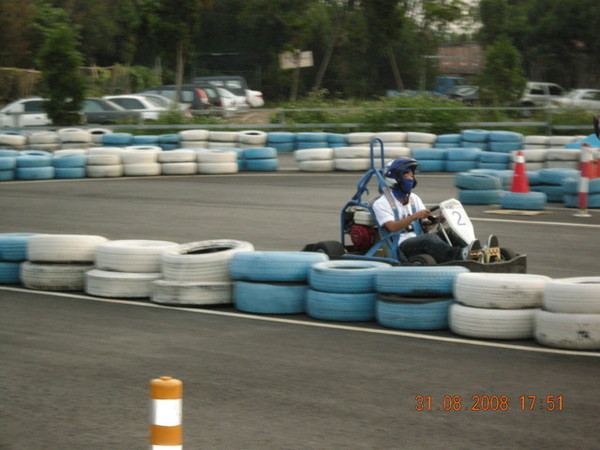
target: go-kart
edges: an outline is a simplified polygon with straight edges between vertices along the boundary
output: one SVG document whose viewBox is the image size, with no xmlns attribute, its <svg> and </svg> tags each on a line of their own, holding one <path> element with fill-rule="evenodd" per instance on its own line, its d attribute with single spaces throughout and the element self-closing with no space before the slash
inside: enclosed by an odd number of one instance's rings
<svg viewBox="0 0 600 450">
<path fill-rule="evenodd" d="M 479 260 L 459 260 L 439 263 L 431 255 L 425 254 L 413 255 L 408 257 L 397 247 L 403 230 L 396 232 L 390 232 L 377 223 L 372 206 L 373 202 L 381 195 L 392 195 L 384 179 L 385 162 L 383 142 L 380 138 L 373 138 L 370 143 L 370 169 L 362 176 L 357 185 L 357 190 L 353 197 L 341 210 L 341 241 L 322 241 L 306 245 L 303 251 L 321 252 L 327 254 L 330 259 L 356 259 L 382 261 L 394 265 L 458 265 L 466 267 L 473 272 L 526 273 L 526 255 L 517 253 L 505 247 L 488 247 L 483 250 Z M 457 199 L 449 199 L 429 208 L 432 213 L 424 222 L 413 223 L 413 228 L 428 228 L 430 233 L 435 232 L 450 244 L 457 246 L 465 246 L 476 239 L 473 226 L 462 204 Z M 374 179 L 377 183 L 377 196 L 370 199 L 368 185 Z M 375 144 L 379 144 L 380 151 L 381 167 L 375 168 Z"/>
</svg>

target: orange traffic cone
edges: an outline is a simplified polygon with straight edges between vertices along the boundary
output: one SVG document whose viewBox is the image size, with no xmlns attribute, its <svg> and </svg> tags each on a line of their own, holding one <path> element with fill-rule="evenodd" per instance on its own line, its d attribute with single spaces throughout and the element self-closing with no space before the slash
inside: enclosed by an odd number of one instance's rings
<svg viewBox="0 0 600 450">
<path fill-rule="evenodd" d="M 516 152 L 514 171 L 511 183 L 511 192 L 516 193 L 529 193 L 530 191 L 528 179 L 526 172 L 525 159 L 523 152 L 520 150 Z"/>
</svg>

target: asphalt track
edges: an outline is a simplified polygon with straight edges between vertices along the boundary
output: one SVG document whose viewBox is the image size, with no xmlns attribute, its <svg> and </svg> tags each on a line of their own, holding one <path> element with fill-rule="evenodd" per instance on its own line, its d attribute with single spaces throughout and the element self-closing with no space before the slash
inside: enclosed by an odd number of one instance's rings
<svg viewBox="0 0 600 450">
<path fill-rule="evenodd" d="M 385 329 L 373 323 L 335 323 L 313 320 L 304 316 L 255 316 L 238 313 L 232 308 L 164 308 L 147 302 L 91 298 L 83 293 L 43 293 L 8 285 L 0 288 L 0 449 L 142 449 L 148 447 L 148 380 L 166 374 L 184 381 L 184 449 L 413 449 L 538 448 L 598 449 L 598 415 L 600 352 L 578 352 L 550 349 L 529 341 L 495 342 L 461 338 L 449 332 L 414 333 Z M 155 239 L 185 242 L 225 238 L 251 241 L 257 250 L 300 250 L 306 243 L 339 238 L 339 210 L 353 194 L 361 173 L 316 175 L 297 172 L 288 154 L 283 156 L 280 172 L 230 175 L 1 183 L 0 188 L 0 232 L 35 232 L 102 235 L 110 239 Z M 593 211 L 591 219 L 573 217 L 574 210 L 551 205 L 544 215 L 532 216 L 493 214 L 490 207 L 466 206 L 480 238 L 496 232 L 502 245 L 528 255 L 528 271 L 553 277 L 596 276 L 600 273 L 597 255 L 600 213 Z M 457 195 L 452 174 L 420 175 L 417 191 L 429 204 Z M 485 408 L 483 396 L 502 398 L 501 408 Z M 417 396 L 430 397 L 422 411 Z M 546 396 L 554 396 L 554 411 Z"/>
</svg>

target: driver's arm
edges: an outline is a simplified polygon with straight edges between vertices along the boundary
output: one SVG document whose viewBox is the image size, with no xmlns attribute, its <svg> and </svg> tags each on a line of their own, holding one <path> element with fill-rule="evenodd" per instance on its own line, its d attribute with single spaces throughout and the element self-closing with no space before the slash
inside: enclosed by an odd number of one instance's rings
<svg viewBox="0 0 600 450">
<path fill-rule="evenodd" d="M 399 220 L 392 220 L 384 223 L 383 225 L 386 230 L 390 232 L 394 232 L 399 231 L 406 228 L 415 220 L 426 219 L 431 213 L 428 209 L 423 209 L 407 217 L 403 218 Z"/>
</svg>

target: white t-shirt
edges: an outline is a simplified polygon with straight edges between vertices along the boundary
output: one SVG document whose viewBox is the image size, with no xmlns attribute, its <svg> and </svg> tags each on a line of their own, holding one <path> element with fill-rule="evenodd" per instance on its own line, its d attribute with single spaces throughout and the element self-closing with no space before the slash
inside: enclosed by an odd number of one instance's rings
<svg viewBox="0 0 600 450">
<path fill-rule="evenodd" d="M 373 204 L 373 209 L 378 223 L 382 226 L 387 222 L 396 220 L 393 210 L 387 198 L 382 194 Z M 394 196 L 394 202 L 398 210 L 399 219 L 405 218 L 415 213 L 426 208 L 424 204 L 418 195 L 411 193 L 409 201 L 406 205 L 401 204 Z M 400 233 L 400 243 L 406 239 L 417 236 L 414 231 Z"/>
</svg>

